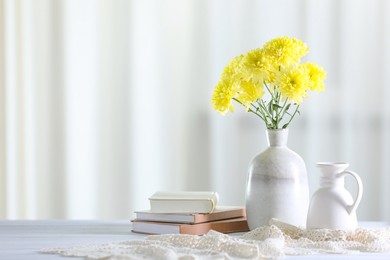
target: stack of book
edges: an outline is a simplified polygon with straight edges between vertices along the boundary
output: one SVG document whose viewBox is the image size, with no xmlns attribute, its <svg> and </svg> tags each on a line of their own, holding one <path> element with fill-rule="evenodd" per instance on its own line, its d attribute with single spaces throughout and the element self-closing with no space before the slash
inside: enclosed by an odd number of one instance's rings
<svg viewBox="0 0 390 260">
<path fill-rule="evenodd" d="M 151 234 L 187 234 L 202 235 L 207 233 L 208 231 L 213 230 L 224 233 L 245 232 L 249 230 L 247 222 L 244 208 L 240 207 L 217 206 L 218 196 L 215 192 L 182 192 L 178 193 L 166 192 L 158 192 L 149 198 L 151 206 L 149 210 L 145 210 L 135 211 L 135 218 L 132 222 L 133 226 L 133 232 Z"/>
</svg>

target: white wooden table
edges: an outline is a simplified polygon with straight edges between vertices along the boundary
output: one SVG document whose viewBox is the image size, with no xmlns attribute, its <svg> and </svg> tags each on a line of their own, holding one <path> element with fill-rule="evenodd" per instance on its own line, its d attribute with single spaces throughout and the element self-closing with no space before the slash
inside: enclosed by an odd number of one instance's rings
<svg viewBox="0 0 390 260">
<path fill-rule="evenodd" d="M 47 254 L 42 254 L 38 253 L 39 249 L 50 247 L 69 247 L 84 244 L 106 243 L 110 242 L 123 241 L 133 239 L 142 239 L 144 235 L 132 233 L 130 221 L 77 221 L 55 220 L 40 221 L 0 221 L 0 260 L 4 259 L 36 260 L 40 259 L 44 260 L 57 259 L 80 259 L 78 258 L 64 258 L 60 256 Z"/>
<path fill-rule="evenodd" d="M 0 221 L 0 259 L 40 260 L 61 259 L 81 259 L 79 258 L 66 258 L 56 255 L 42 254 L 38 253 L 39 249 L 50 247 L 69 247 L 84 244 L 95 244 L 122 241 L 136 239 L 142 239 L 145 235 L 131 233 L 131 223 L 125 220 L 113 221 L 84 221 L 62 220 L 40 220 L 38 221 Z M 285 257 L 289 259 L 348 259 L 386 259 L 390 259 L 390 253 L 386 254 L 369 254 L 365 253 L 356 255 L 317 255 L 293 257 Z M 379 227 L 388 225 L 383 222 L 362 222 L 361 226 Z"/>
</svg>

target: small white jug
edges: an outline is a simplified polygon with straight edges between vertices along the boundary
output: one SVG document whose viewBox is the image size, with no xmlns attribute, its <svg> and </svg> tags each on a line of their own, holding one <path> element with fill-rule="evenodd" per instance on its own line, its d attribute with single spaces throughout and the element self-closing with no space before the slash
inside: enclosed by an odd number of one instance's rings
<svg viewBox="0 0 390 260">
<path fill-rule="evenodd" d="M 363 192 L 363 185 L 359 176 L 354 172 L 346 170 L 350 164 L 346 163 L 320 162 L 317 164 L 322 173 L 320 183 L 320 187 L 313 195 L 310 202 L 307 220 L 307 229 L 317 229 L 321 228 L 347 230 L 354 230 L 357 226 L 356 210 L 361 200 Z M 344 178 L 347 173 L 356 179 L 358 186 L 356 199 L 354 200 L 349 192 L 344 188 Z"/>
</svg>

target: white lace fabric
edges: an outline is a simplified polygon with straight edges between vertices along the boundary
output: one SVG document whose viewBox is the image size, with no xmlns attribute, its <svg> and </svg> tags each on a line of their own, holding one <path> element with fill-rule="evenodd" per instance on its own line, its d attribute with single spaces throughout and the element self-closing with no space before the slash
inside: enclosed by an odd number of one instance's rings
<svg viewBox="0 0 390 260">
<path fill-rule="evenodd" d="M 390 227 L 373 229 L 359 228 L 350 232 L 339 230 L 320 229 L 316 230 L 305 230 L 274 219 L 266 226 L 260 227 L 241 236 L 232 236 L 212 231 L 203 236 L 176 234 L 162 235 L 151 235 L 142 240 L 132 240 L 116 243 L 93 245 L 85 245 L 68 248 L 51 248 L 41 249 L 42 253 L 58 254 L 63 256 L 80 257 L 91 259 L 110 259 L 114 260 L 127 259 L 251 259 L 281 258 L 287 255 L 306 255 L 322 253 L 343 254 L 357 254 L 361 252 L 390 252 Z"/>
</svg>

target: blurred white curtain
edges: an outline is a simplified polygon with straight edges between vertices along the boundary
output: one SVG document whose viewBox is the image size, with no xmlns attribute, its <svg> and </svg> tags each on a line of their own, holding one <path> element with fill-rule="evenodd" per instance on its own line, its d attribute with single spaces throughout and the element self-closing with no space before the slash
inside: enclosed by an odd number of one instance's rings
<svg viewBox="0 0 390 260">
<path fill-rule="evenodd" d="M 260 1 L 214 0 L 166 1 L 138 0 L 66 0 L 56 1 L 0 0 L 0 218 L 14 219 L 59 218 L 132 218 L 132 210 L 147 208 L 149 196 L 157 190 L 215 190 L 220 193 L 221 203 L 243 205 L 247 166 L 254 155 L 266 148 L 265 131 L 262 122 L 241 110 L 223 117 L 211 109 L 210 98 L 222 70 L 230 58 L 262 45 L 266 40 L 283 35 L 295 36 L 307 42 L 311 50 L 307 58 L 322 65 L 328 72 L 325 92 L 313 95 L 303 103 L 300 116 L 291 124 L 289 146 L 303 157 L 307 164 L 312 193 L 318 186 L 319 171 L 314 166 L 316 161 L 349 161 L 351 169 L 360 174 L 366 188 L 358 214 L 361 220 L 390 220 L 390 103 L 390 3 L 383 0 L 313 1 L 294 0 Z M 352 181 L 346 183 L 353 194 L 355 186 Z"/>
</svg>

